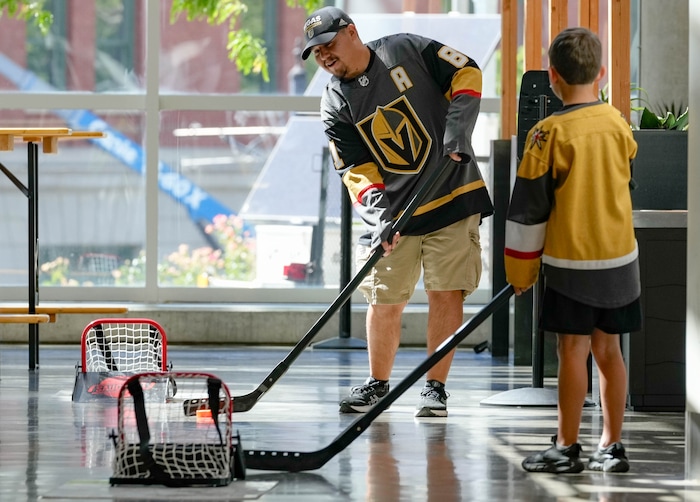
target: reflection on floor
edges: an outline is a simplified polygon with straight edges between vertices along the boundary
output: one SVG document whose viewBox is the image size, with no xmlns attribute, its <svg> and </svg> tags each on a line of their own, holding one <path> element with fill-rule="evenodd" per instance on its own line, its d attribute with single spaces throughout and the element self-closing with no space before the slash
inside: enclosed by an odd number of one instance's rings
<svg viewBox="0 0 700 502">
<path fill-rule="evenodd" d="M 113 447 L 108 435 L 116 425 L 117 407 L 112 403 L 72 403 L 71 398 L 79 347 L 42 346 L 40 370 L 27 371 L 27 346 L 0 345 L 0 501 L 71 500 L 145 500 L 378 501 L 665 501 L 700 500 L 700 486 L 684 480 L 684 413 L 627 413 L 624 439 L 632 465 L 630 473 L 607 475 L 586 471 L 576 475 L 526 474 L 519 465 L 523 457 L 546 446 L 557 425 L 555 407 L 482 406 L 480 401 L 501 392 L 531 385 L 531 370 L 493 359 L 488 352 L 477 354 L 467 348 L 458 350 L 448 385 L 449 418 L 416 419 L 412 416 L 422 382 L 416 383 L 355 440 L 318 469 L 300 473 L 248 470 L 246 481 L 236 481 L 224 488 L 109 487 Z M 234 414 L 234 423 L 246 450 L 281 450 L 315 452 L 330 444 L 357 417 L 338 414 L 338 401 L 350 387 L 366 378 L 367 354 L 362 350 L 306 349 L 284 375 L 248 412 Z M 207 370 L 225 380 L 234 396 L 250 393 L 287 354 L 290 348 L 168 347 L 174 371 Z M 599 407 L 586 407 L 580 438 L 586 454 L 591 452 L 599 437 L 602 421 Z M 423 351 L 402 348 L 397 359 L 393 382 L 399 381 L 425 359 Z M 544 387 L 553 388 L 557 381 L 547 377 Z"/>
</svg>

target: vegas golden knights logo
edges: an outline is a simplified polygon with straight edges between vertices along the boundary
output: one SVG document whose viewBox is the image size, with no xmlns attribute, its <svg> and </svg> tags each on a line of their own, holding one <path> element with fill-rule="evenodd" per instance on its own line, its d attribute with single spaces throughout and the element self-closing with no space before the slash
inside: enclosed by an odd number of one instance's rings
<svg viewBox="0 0 700 502">
<path fill-rule="evenodd" d="M 420 172 L 428 157 L 432 141 L 423 125 L 418 119 L 413 108 L 404 96 L 385 106 L 377 107 L 375 113 L 360 121 L 357 125 L 365 141 L 372 151 L 373 155 L 383 169 L 394 173 L 408 174 Z"/>
</svg>

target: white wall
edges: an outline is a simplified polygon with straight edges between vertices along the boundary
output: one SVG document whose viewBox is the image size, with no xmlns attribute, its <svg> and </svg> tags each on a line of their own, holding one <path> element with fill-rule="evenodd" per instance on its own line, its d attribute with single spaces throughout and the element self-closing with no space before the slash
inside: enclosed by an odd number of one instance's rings
<svg viewBox="0 0 700 502">
<path fill-rule="evenodd" d="M 641 52 L 639 85 L 648 93 L 648 98 L 653 108 L 674 103 L 688 105 L 688 76 L 687 72 L 688 52 L 688 35 L 689 25 L 682 21 L 688 18 L 689 4 L 695 2 L 687 0 L 640 0 L 640 35 Z"/>
<path fill-rule="evenodd" d="M 696 260 L 690 259 L 688 263 L 687 292 L 686 377 L 686 478 L 700 481 L 700 387 L 698 383 L 700 379 L 700 266 Z M 700 127 L 700 72 L 700 3 L 696 0 L 688 0 L 689 8 L 689 63 L 688 68 L 690 119 L 689 137 L 688 188 L 688 257 L 697 257 L 700 253 L 700 199 L 696 188 L 700 182 Z"/>
</svg>

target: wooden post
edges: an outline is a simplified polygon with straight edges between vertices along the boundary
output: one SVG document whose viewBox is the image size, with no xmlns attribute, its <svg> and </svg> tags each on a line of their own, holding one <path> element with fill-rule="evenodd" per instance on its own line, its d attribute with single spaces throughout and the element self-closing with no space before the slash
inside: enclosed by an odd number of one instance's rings
<svg viewBox="0 0 700 502">
<path fill-rule="evenodd" d="M 580 26 L 585 27 L 600 35 L 599 30 L 599 0 L 580 0 L 578 13 L 579 23 Z M 595 91 L 596 95 L 598 95 L 598 85 L 596 82 Z"/>
<path fill-rule="evenodd" d="M 420 3 L 415 0 L 403 0 L 402 7 L 402 12 L 408 12 L 425 13 L 436 14 L 443 13 L 443 4 L 442 0 L 428 0 L 427 2 L 421 1 Z"/>
<path fill-rule="evenodd" d="M 517 84 L 517 52 L 518 42 L 517 38 L 518 28 L 518 0 L 501 0 L 501 135 L 501 139 L 509 139 L 516 134 Z"/>
<path fill-rule="evenodd" d="M 568 26 L 568 0 L 549 0 L 549 43 L 546 45 L 549 46 L 556 36 L 559 33 Z"/>
<path fill-rule="evenodd" d="M 438 14 L 443 12 L 443 4 L 442 0 L 429 0 L 428 5 L 428 13 L 430 13 L 434 14 L 438 13 Z"/>
<path fill-rule="evenodd" d="M 608 46 L 609 50 L 607 60 L 609 101 L 630 121 L 630 0 L 608 0 Z M 515 92 L 517 41 L 517 0 L 501 0 L 502 31 L 501 36 L 502 65 L 501 122 L 501 138 L 508 139 L 515 133 L 516 125 L 515 121 L 517 97 Z M 539 70 L 543 67 L 542 48 L 543 23 L 542 0 L 525 0 L 524 27 L 524 71 Z M 600 0 L 579 0 L 578 9 L 578 24 L 588 28 L 599 35 L 600 23 L 599 14 Z M 549 33 L 550 41 L 563 29 L 568 25 L 568 0 L 548 0 L 550 13 Z M 411 0 L 404 0 L 406 4 L 412 4 Z"/>
<path fill-rule="evenodd" d="M 585 27 L 598 34 L 599 26 L 599 0 L 579 0 L 579 7 L 578 14 L 580 26 Z"/>
<path fill-rule="evenodd" d="M 542 70 L 542 0 L 525 0 L 525 26 L 524 33 L 525 71 L 538 70 Z"/>
<path fill-rule="evenodd" d="M 630 0 L 609 0 L 609 47 L 608 64 L 609 76 L 608 80 L 610 101 L 609 102 L 619 110 L 629 123 L 630 119 Z"/>
</svg>

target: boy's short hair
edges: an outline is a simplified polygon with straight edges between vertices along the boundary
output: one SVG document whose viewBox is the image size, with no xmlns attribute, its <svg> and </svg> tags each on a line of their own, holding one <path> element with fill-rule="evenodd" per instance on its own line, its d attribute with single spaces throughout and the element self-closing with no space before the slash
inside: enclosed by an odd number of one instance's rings
<svg viewBox="0 0 700 502">
<path fill-rule="evenodd" d="M 555 38 L 550 46 L 548 53 L 550 64 L 564 80 L 568 85 L 579 85 L 592 83 L 598 75 L 602 62 L 602 52 L 601 43 L 597 35 L 588 29 L 581 27 L 573 27 L 561 31 Z"/>
</svg>

